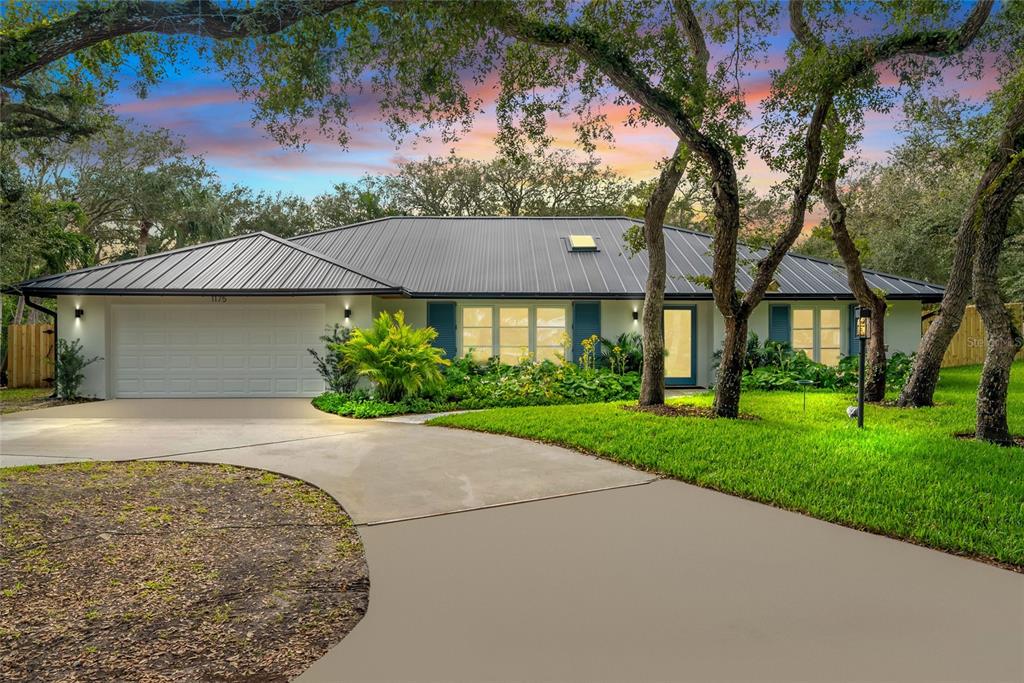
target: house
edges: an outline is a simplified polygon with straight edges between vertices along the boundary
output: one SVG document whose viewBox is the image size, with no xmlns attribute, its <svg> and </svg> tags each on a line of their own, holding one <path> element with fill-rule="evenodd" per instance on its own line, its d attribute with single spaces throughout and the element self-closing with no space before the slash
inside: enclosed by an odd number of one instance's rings
<svg viewBox="0 0 1024 683">
<path fill-rule="evenodd" d="M 365 222 L 288 239 L 257 233 L 28 281 L 10 288 L 31 297 L 56 297 L 60 338 L 81 340 L 85 355 L 104 358 L 87 368 L 83 392 L 99 397 L 311 396 L 324 388 L 307 352 L 331 322 L 364 327 L 381 311 L 405 311 L 407 322 L 438 329 L 437 344 L 451 357 L 467 353 L 514 362 L 522 358 L 580 358 L 582 341 L 594 334 L 610 338 L 639 329 L 646 270 L 646 255 L 628 255 L 622 234 L 637 222 L 623 217 L 572 218 L 396 217 Z M 793 254 L 782 261 L 772 290 L 751 317 L 750 330 L 762 337 L 787 341 L 820 362 L 833 363 L 854 350 L 853 300 L 842 265 Z M 693 231 L 666 228 L 668 278 L 665 315 L 667 384 L 705 386 L 712 381 L 713 354 L 721 345 L 725 326 L 708 290 L 693 277 L 711 275 L 710 236 Z M 919 344 L 922 303 L 940 300 L 943 288 L 923 282 L 869 271 L 869 284 L 886 292 L 892 308 L 885 325 L 890 352 L 913 352 Z M 737 279 L 741 289 L 752 280 L 742 266 Z M 757 255 L 742 247 L 741 266 Z"/>
</svg>

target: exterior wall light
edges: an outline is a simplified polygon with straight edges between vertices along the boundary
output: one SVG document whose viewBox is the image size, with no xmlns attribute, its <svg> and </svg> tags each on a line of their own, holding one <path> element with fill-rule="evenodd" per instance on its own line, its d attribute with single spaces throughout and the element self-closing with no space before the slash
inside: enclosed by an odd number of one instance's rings
<svg viewBox="0 0 1024 683">
<path fill-rule="evenodd" d="M 860 305 L 857 309 L 856 333 L 860 341 L 859 355 L 858 398 L 856 413 L 858 428 L 864 428 L 864 410 L 866 343 L 866 339 L 870 336 L 871 314 L 871 309 Z"/>
<path fill-rule="evenodd" d="M 639 320 L 639 312 L 635 307 L 632 312 L 632 317 L 635 322 Z"/>
<path fill-rule="evenodd" d="M 80 308 L 81 307 L 76 307 L 74 313 L 75 318 L 78 319 L 82 318 L 84 315 L 84 309 Z"/>
<path fill-rule="evenodd" d="M 344 317 L 346 320 L 351 318 L 351 309 L 347 306 L 346 305 L 344 312 Z"/>
</svg>

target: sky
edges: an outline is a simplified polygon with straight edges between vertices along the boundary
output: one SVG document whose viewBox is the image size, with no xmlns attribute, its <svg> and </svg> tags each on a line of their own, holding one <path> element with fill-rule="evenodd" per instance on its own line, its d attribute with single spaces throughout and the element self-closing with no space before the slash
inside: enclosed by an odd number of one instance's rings
<svg viewBox="0 0 1024 683">
<path fill-rule="evenodd" d="M 453 151 L 461 156 L 487 161 L 496 153 L 493 142 L 497 127 L 494 112 L 496 84 L 492 78 L 472 91 L 484 101 L 484 113 L 478 117 L 472 130 L 455 143 L 423 142 L 410 137 L 397 143 L 390 138 L 373 103 L 355 107 L 350 118 L 351 143 L 344 149 L 334 140 L 313 137 L 302 150 L 280 146 L 258 126 L 252 126 L 250 105 L 239 97 L 219 73 L 201 70 L 188 55 L 168 79 L 151 89 L 148 97 L 140 100 L 129 86 L 129 76 L 110 100 L 117 114 L 132 119 L 135 126 L 164 127 L 181 136 L 190 152 L 202 156 L 227 184 L 239 184 L 258 190 L 311 197 L 331 190 L 335 183 L 356 181 L 362 175 L 392 173 L 400 162 Z M 610 105 L 605 110 L 614 126 L 615 144 L 598 146 L 597 155 L 612 169 L 637 181 L 655 177 L 657 161 L 671 153 L 675 139 L 666 129 L 653 126 L 634 128 L 623 125 L 629 107 Z M 889 114 L 868 114 L 860 158 L 866 162 L 882 161 L 902 138 L 897 125 L 900 117 L 898 108 Z M 787 29 L 780 29 L 771 39 L 771 47 L 764 64 L 743 79 L 752 127 L 757 126 L 761 100 L 768 94 L 769 67 L 781 64 L 790 37 Z M 957 72 L 948 73 L 944 90 L 956 90 L 980 101 L 994 84 L 990 73 L 978 81 L 961 81 Z M 776 178 L 756 156 L 751 156 L 742 172 L 760 192 L 767 190 Z M 549 126 L 557 147 L 575 147 L 574 134 L 568 120 L 551 120 Z M 882 72 L 883 82 L 894 79 Z"/>
</svg>

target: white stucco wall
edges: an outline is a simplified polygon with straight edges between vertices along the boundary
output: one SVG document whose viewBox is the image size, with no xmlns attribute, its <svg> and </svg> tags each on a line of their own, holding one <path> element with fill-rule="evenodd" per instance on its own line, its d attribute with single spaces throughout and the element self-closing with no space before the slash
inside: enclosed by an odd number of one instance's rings
<svg viewBox="0 0 1024 683">
<path fill-rule="evenodd" d="M 220 306 L 210 296 L 99 296 L 67 295 L 57 297 L 58 331 L 60 338 L 67 340 L 77 339 L 81 341 L 83 353 L 87 359 L 98 355 L 101 359 L 86 368 L 82 391 L 83 396 L 98 398 L 110 398 L 110 346 L 111 307 L 117 305 L 141 305 L 182 304 Z M 236 304 L 250 302 L 263 305 L 276 304 L 280 305 L 322 303 L 325 307 L 325 323 L 330 326 L 335 322 L 345 322 L 344 313 L 346 306 L 353 312 L 347 323 L 354 327 L 367 327 L 372 319 L 373 311 L 370 296 L 260 297 L 227 297 L 227 303 Z M 83 318 L 74 318 L 75 308 L 83 308 Z"/>
</svg>

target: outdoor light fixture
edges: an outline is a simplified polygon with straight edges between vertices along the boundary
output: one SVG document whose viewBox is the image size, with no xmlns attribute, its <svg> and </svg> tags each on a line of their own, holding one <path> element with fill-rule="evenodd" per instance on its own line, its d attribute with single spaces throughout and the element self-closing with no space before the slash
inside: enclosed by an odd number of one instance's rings
<svg viewBox="0 0 1024 683">
<path fill-rule="evenodd" d="M 75 318 L 82 318 L 84 315 L 84 309 L 80 308 L 81 307 L 76 307 L 74 313 Z"/>
<path fill-rule="evenodd" d="M 866 357 L 865 348 L 865 340 L 870 336 L 871 309 L 860 305 L 857 309 L 856 332 L 860 342 L 859 347 L 858 403 L 856 410 L 856 416 L 859 428 L 864 428 L 864 404 L 865 382 L 865 361 Z"/>
<path fill-rule="evenodd" d="M 347 319 L 351 318 L 351 310 L 347 305 L 344 311 L 344 318 Z"/>
<path fill-rule="evenodd" d="M 639 312 L 635 307 L 632 312 L 632 316 L 634 321 L 638 321 L 639 319 Z"/>
</svg>

